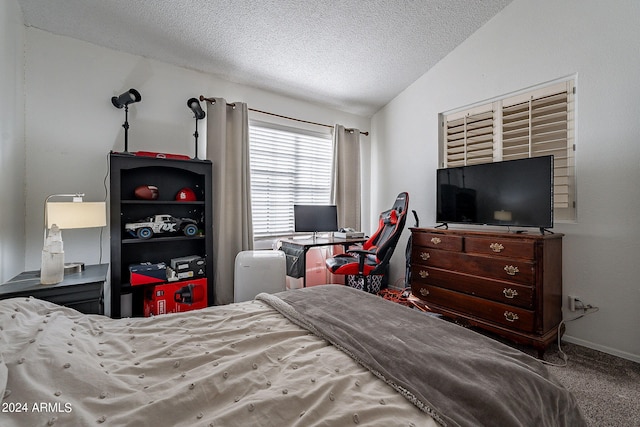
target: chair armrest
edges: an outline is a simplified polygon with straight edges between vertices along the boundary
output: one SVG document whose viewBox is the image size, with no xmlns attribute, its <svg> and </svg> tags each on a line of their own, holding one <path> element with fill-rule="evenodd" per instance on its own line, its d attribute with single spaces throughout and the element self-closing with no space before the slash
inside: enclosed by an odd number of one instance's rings
<svg viewBox="0 0 640 427">
<path fill-rule="evenodd" d="M 360 255 L 375 255 L 376 253 L 376 251 L 372 250 L 367 250 L 360 248 L 351 248 L 346 251 L 348 253 L 354 253 Z"/>
<path fill-rule="evenodd" d="M 364 267 L 367 254 L 368 255 L 374 255 L 375 257 L 376 251 L 374 250 L 367 250 L 360 248 L 352 248 L 354 249 L 349 249 L 345 252 L 350 253 L 357 254 L 358 256 L 358 270 L 361 276 L 364 272 Z"/>
</svg>

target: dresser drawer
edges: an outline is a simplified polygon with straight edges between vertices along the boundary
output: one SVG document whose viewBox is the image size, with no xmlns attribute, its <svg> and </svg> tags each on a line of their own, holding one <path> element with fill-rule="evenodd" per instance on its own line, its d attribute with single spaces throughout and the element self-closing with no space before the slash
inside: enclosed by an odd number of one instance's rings
<svg viewBox="0 0 640 427">
<path fill-rule="evenodd" d="M 450 229 L 413 227 L 412 232 L 411 269 L 411 287 L 416 303 L 424 304 L 425 308 L 522 344 L 532 345 L 538 348 L 540 358 L 546 348 L 556 340 L 558 328 L 562 319 L 562 234 L 536 233 L 510 233 L 502 231 L 482 231 L 478 229 Z"/>
<path fill-rule="evenodd" d="M 463 236 L 449 235 L 434 233 L 425 233 L 419 232 L 412 234 L 412 244 L 418 246 L 430 248 L 435 248 L 443 250 L 456 251 L 462 251 L 463 247 Z"/>
<path fill-rule="evenodd" d="M 534 287 L 528 286 L 461 273 L 418 265 L 412 265 L 412 292 L 419 298 L 425 297 L 424 290 L 427 285 L 431 285 L 507 304 L 529 309 L 533 309 Z"/>
<path fill-rule="evenodd" d="M 525 332 L 533 332 L 535 328 L 535 319 L 534 312 L 517 307 L 499 303 L 433 286 L 428 285 L 424 287 L 422 299 L 429 305 L 429 303 L 461 313 L 465 315 L 470 315 L 489 322 Z"/>
<path fill-rule="evenodd" d="M 413 250 L 411 259 L 412 265 L 421 265 L 449 270 L 467 274 L 481 276 L 494 279 L 531 285 L 535 282 L 535 262 L 517 259 L 492 257 L 445 251 L 428 248 L 420 247 Z"/>
<path fill-rule="evenodd" d="M 525 241 L 510 239 L 502 239 L 498 237 L 492 239 L 476 237 L 466 237 L 464 241 L 464 249 L 466 253 L 471 253 L 512 258 L 534 259 L 535 242 L 531 241 Z"/>
</svg>

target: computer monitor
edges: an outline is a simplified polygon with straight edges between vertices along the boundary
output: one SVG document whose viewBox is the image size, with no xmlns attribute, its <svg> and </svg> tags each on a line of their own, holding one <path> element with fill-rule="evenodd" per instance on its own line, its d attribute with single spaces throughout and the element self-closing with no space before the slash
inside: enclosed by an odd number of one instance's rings
<svg viewBox="0 0 640 427">
<path fill-rule="evenodd" d="M 334 205 L 296 205 L 294 207 L 294 228 L 295 232 L 332 232 L 338 230 L 337 217 L 337 207 Z"/>
</svg>

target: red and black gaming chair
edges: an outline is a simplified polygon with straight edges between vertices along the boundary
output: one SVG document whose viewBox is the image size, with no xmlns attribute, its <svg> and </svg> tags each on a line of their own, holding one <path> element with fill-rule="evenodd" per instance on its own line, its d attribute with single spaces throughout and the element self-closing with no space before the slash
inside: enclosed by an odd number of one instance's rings
<svg viewBox="0 0 640 427">
<path fill-rule="evenodd" d="M 392 208 L 380 214 L 378 230 L 360 247 L 348 249 L 345 254 L 340 254 L 326 260 L 326 266 L 334 274 L 347 275 L 347 284 L 371 293 L 376 293 L 386 285 L 388 265 L 405 225 L 409 198 L 408 193 L 404 192 L 398 195 Z"/>
</svg>

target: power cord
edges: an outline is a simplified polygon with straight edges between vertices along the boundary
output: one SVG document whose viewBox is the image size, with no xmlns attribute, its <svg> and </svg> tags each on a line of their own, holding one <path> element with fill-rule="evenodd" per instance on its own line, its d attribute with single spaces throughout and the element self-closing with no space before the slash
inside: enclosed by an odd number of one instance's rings
<svg viewBox="0 0 640 427">
<path fill-rule="evenodd" d="M 542 363 L 548 365 L 558 367 L 566 367 L 568 363 L 568 357 L 562 349 L 561 344 L 561 332 L 562 326 L 568 322 L 571 322 L 582 318 L 589 314 L 592 314 L 599 311 L 599 307 L 594 306 L 590 304 L 584 304 L 581 300 L 576 298 L 575 302 L 581 306 L 575 308 L 583 310 L 582 314 L 567 320 L 563 319 L 558 326 L 558 331 L 557 336 L 558 353 L 565 363 L 557 364 L 550 362 L 542 360 Z"/>
<path fill-rule="evenodd" d="M 110 169 L 109 154 L 108 152 L 106 159 L 107 160 L 106 165 L 106 172 L 103 181 L 104 192 L 104 197 L 103 202 L 107 203 L 108 194 L 109 192 L 107 184 L 107 181 L 110 174 Z M 99 244 L 99 264 L 102 264 L 103 250 L 102 248 L 103 244 L 103 237 L 104 227 L 101 227 L 100 231 Z"/>
</svg>

